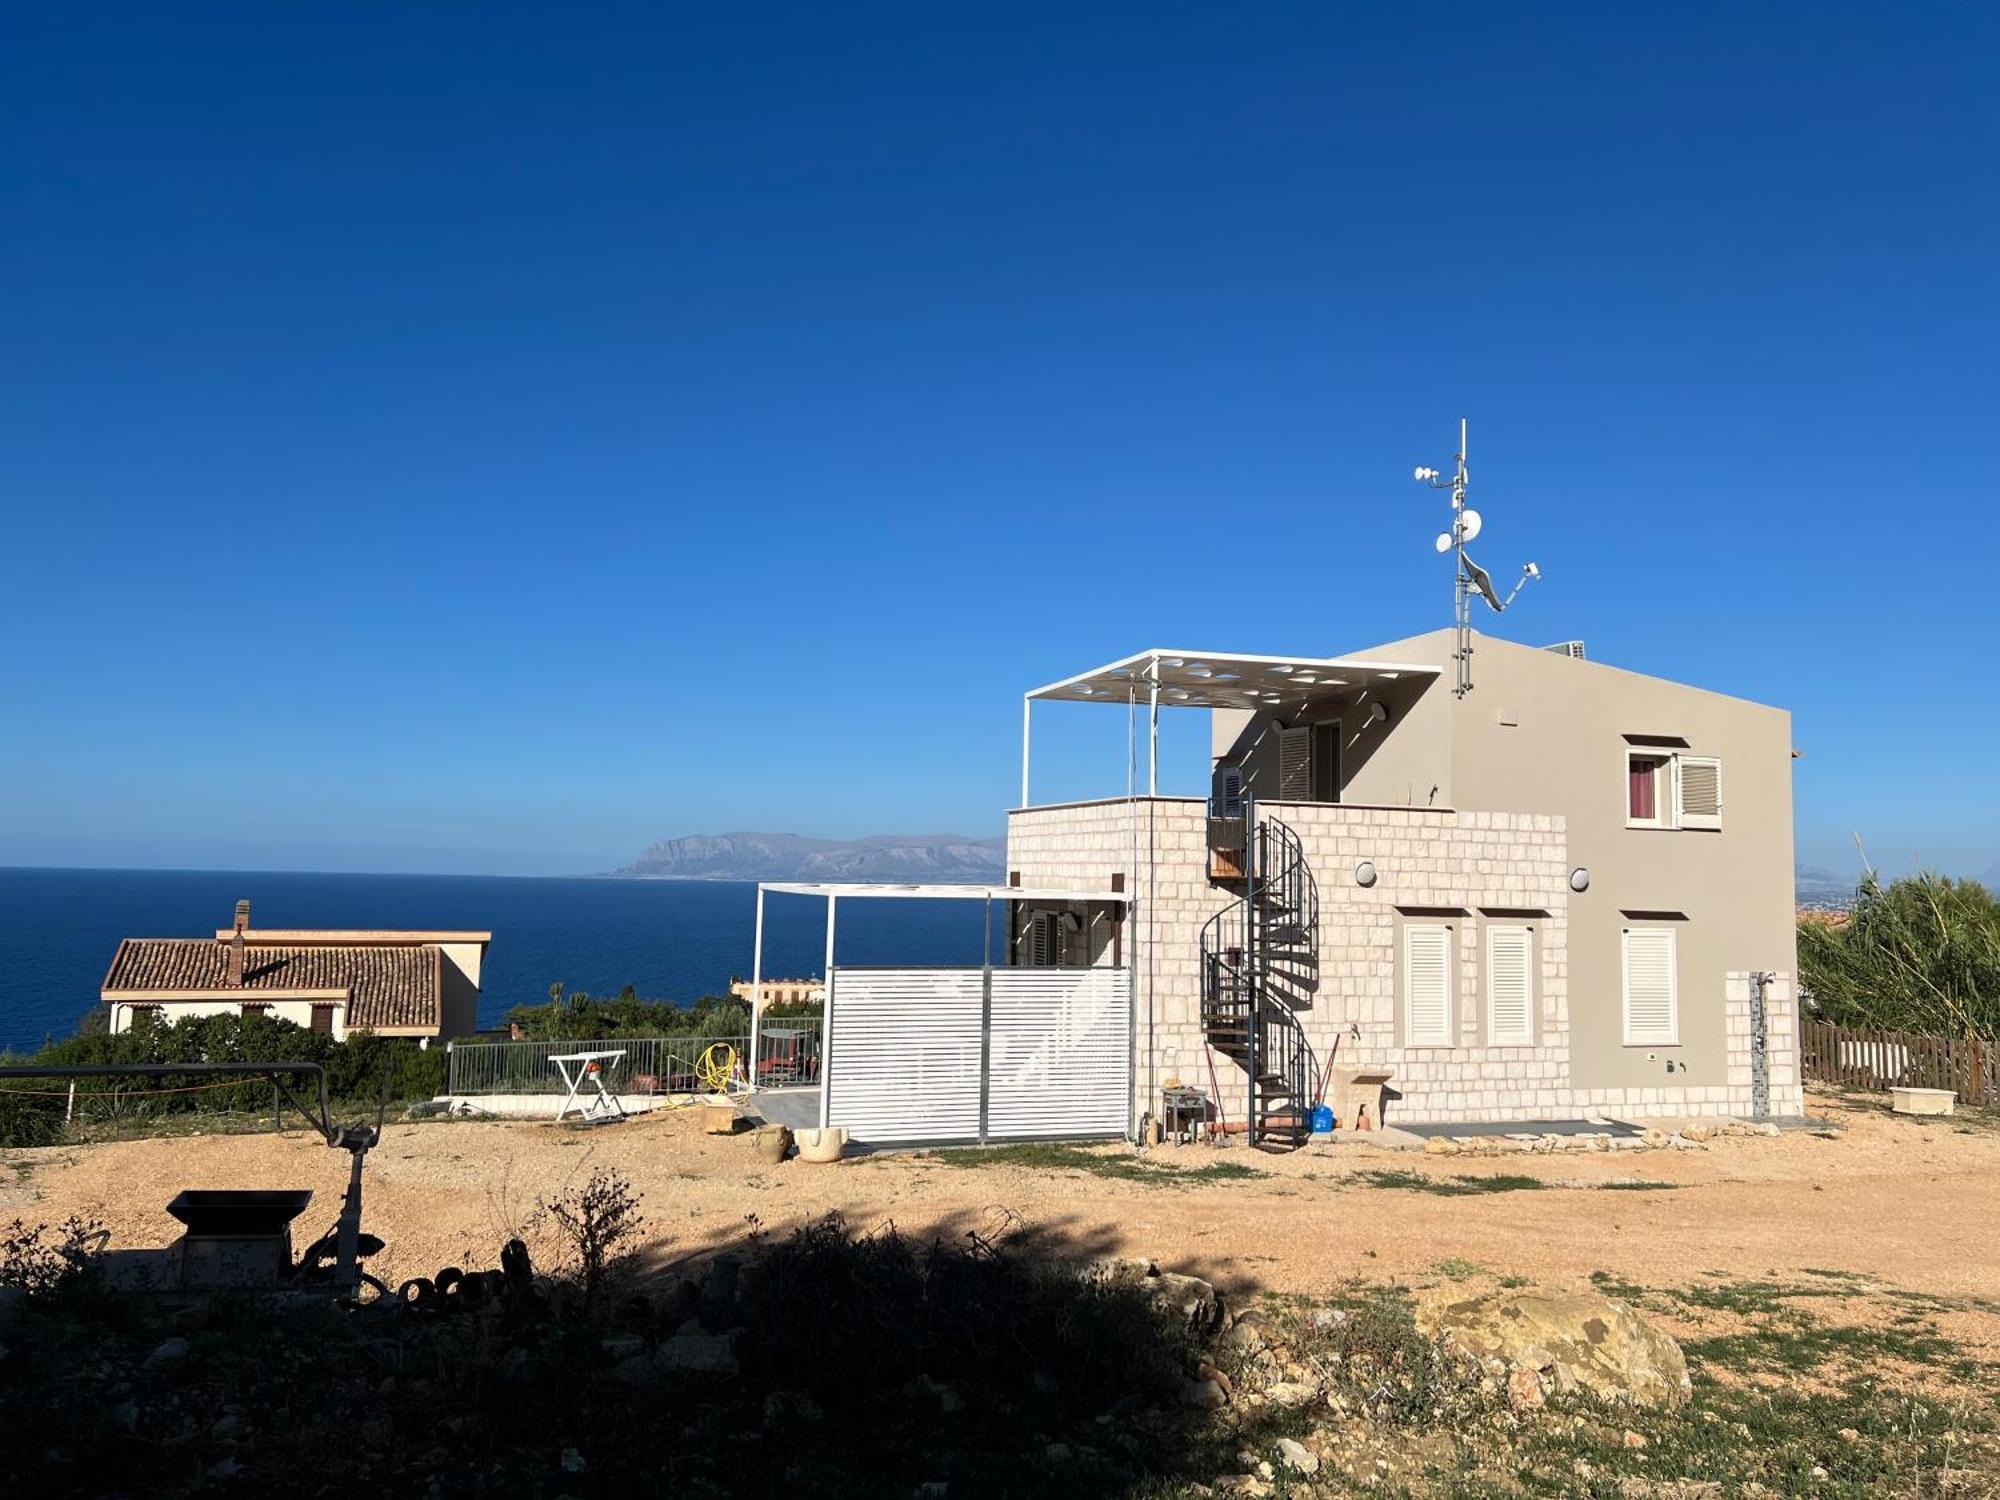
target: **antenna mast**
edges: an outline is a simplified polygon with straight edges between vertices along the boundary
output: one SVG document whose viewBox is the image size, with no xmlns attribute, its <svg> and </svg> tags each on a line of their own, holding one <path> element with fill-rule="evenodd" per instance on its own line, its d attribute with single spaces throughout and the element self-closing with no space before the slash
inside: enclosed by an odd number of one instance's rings
<svg viewBox="0 0 2000 1500">
<path fill-rule="evenodd" d="M 1451 479 L 1447 483 L 1435 468 L 1417 467 L 1414 476 L 1418 482 L 1450 491 L 1453 516 L 1451 530 L 1436 537 L 1436 551 L 1453 555 L 1454 563 L 1455 696 L 1461 699 L 1472 690 L 1472 597 L 1475 590 L 1496 613 L 1505 611 L 1525 584 L 1541 575 L 1535 562 L 1526 563 L 1522 576 L 1504 601 L 1497 596 L 1490 577 L 1465 553 L 1465 544 L 1479 535 L 1483 522 L 1478 511 L 1467 508 L 1466 498 L 1469 485 L 1467 420 L 1462 417 L 1460 442 Z"/>
</svg>

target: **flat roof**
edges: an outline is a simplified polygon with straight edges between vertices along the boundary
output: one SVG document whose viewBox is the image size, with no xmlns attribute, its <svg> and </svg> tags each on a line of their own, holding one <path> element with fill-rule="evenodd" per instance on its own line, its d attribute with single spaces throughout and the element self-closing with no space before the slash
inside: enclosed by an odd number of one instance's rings
<svg viewBox="0 0 2000 1500">
<path fill-rule="evenodd" d="M 1249 709 L 1263 709 L 1305 702 L 1404 678 L 1435 677 L 1443 670 L 1439 666 L 1338 657 L 1286 657 L 1154 648 L 1028 692 L 1028 699 L 1100 702 L 1148 701 L 1157 681 L 1161 706 Z"/>
<path fill-rule="evenodd" d="M 867 899 L 976 899 L 1081 902 L 1126 902 L 1131 894 L 1123 891 L 1063 889 L 988 885 L 800 882 L 775 881 L 758 883 L 759 892 Z"/>
</svg>

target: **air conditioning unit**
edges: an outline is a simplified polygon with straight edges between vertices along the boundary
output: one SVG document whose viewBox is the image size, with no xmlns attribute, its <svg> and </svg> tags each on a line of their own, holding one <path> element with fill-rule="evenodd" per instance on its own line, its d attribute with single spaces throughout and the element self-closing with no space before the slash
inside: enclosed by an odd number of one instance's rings
<svg viewBox="0 0 2000 1500">
<path fill-rule="evenodd" d="M 1544 646 L 1544 650 L 1578 660 L 1586 659 L 1585 643 L 1581 640 L 1573 640 Z"/>
</svg>

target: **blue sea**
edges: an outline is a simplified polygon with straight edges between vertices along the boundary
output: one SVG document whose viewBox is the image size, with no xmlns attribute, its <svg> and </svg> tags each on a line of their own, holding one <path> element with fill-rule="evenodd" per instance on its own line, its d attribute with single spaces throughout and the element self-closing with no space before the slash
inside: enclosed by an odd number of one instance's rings
<svg viewBox="0 0 2000 1500">
<path fill-rule="evenodd" d="M 99 1006 L 99 987 L 122 936 L 207 936 L 230 924 L 237 899 L 251 900 L 255 927 L 475 929 L 493 932 L 483 978 L 481 1024 L 494 1025 L 514 1004 L 545 1002 L 551 982 L 596 995 L 615 995 L 630 983 L 643 998 L 682 1001 L 725 990 L 731 978 L 751 971 L 755 907 L 754 883 L 598 879 L 0 868 L 0 1047 L 29 1048 L 73 1033 L 81 1016 Z M 839 913 L 837 961 L 844 963 L 977 963 L 982 950 L 981 903 L 974 901 L 843 901 Z M 826 904 L 815 898 L 768 896 L 764 972 L 771 977 L 817 975 L 823 966 Z"/>
</svg>

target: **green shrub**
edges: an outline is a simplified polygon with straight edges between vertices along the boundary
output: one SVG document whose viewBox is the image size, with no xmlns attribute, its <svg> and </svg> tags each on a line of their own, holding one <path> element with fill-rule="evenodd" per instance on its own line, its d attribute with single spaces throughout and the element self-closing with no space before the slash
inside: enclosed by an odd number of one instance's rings
<svg viewBox="0 0 2000 1500">
<path fill-rule="evenodd" d="M 1800 970 L 1819 1016 L 1836 1024 L 1885 1028 L 1937 1035 L 2000 1038 L 2000 903 L 1980 885 L 1925 873 L 1883 885 L 1872 876 L 1862 884 L 1846 924 L 1801 923 L 1798 933 Z"/>
<path fill-rule="evenodd" d="M 687 1004 L 639 999 L 631 985 L 616 999 L 599 999 L 582 992 L 564 993 L 562 984 L 551 985 L 551 1001 L 546 1005 L 514 1007 L 508 1014 L 509 1023 L 520 1027 L 528 1039 L 548 1041 L 594 1040 L 621 1037 L 654 1037 L 747 1035 L 750 1027 L 748 1006 L 732 995 L 705 995 Z"/>
<path fill-rule="evenodd" d="M 18 1090 L 8 1089 L 0 1092 L 0 1147 L 34 1147 L 59 1143 L 63 1134 L 63 1115 L 58 1101 L 32 1096 Z"/>
<path fill-rule="evenodd" d="M 430 1098 L 445 1091 L 447 1055 L 443 1047 L 420 1048 L 416 1040 L 354 1032 L 344 1041 L 268 1015 L 215 1014 L 169 1022 L 143 1014 L 126 1033 L 81 1035 L 45 1046 L 16 1064 L 59 1066 L 199 1064 L 260 1061 L 316 1063 L 325 1070 L 330 1098 L 342 1101 L 373 1101 L 380 1096 L 385 1068 L 389 1075 L 391 1101 Z M 78 1119 L 146 1118 L 200 1111 L 220 1111 L 269 1116 L 274 1101 L 271 1079 L 254 1073 L 220 1079 L 194 1074 L 170 1074 L 156 1077 L 92 1077 L 75 1080 Z M 44 1145 L 62 1136 L 62 1102 L 14 1095 L 0 1095 L 0 1144 Z M 307 1076 L 289 1079 L 290 1087 L 311 1103 L 318 1090 Z"/>
</svg>

